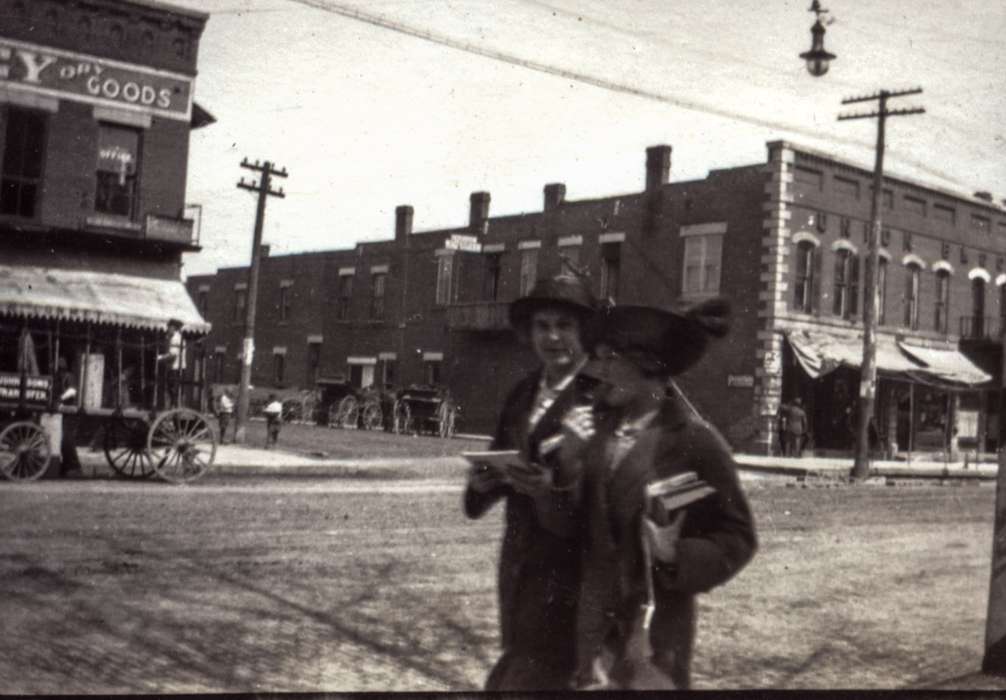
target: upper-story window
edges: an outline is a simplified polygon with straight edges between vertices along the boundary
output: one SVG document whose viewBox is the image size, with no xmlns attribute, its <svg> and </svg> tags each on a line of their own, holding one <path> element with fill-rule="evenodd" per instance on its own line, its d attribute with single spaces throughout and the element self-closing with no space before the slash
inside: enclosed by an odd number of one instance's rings
<svg viewBox="0 0 1006 700">
<path fill-rule="evenodd" d="M 383 320 L 385 317 L 385 309 L 386 273 L 373 273 L 372 278 L 371 319 L 376 320 Z"/>
<path fill-rule="evenodd" d="M 213 359 L 213 379 L 214 383 L 223 383 L 225 378 L 226 358 L 225 352 L 219 350 L 214 352 Z"/>
<path fill-rule="evenodd" d="M 497 301 L 499 296 L 502 265 L 502 255 L 499 253 L 490 253 L 483 256 L 484 267 L 483 290 L 482 296 L 485 301 Z"/>
<path fill-rule="evenodd" d="M 559 254 L 561 262 L 560 269 L 562 273 L 566 273 L 579 271 L 581 252 L 581 245 L 566 245 L 559 248 Z"/>
<path fill-rule="evenodd" d="M 832 180 L 834 191 L 837 195 L 853 199 L 859 199 L 860 191 L 860 184 L 858 180 L 838 176 L 834 176 Z"/>
<path fill-rule="evenodd" d="M 233 320 L 239 322 L 245 320 L 245 313 L 247 302 L 247 292 L 245 288 L 237 288 L 235 291 L 234 315 Z"/>
<path fill-rule="evenodd" d="M 986 282 L 982 277 L 976 276 L 972 281 L 972 302 L 973 318 L 972 335 L 976 337 L 980 337 L 984 336 L 985 314 L 985 304 Z"/>
<path fill-rule="evenodd" d="M 45 113 L 11 107 L 7 111 L 6 135 L 3 145 L 2 177 L 0 181 L 0 214 L 25 218 L 33 218 L 38 215 L 42 181 L 47 121 Z"/>
<path fill-rule="evenodd" d="M 950 272 L 946 269 L 940 269 L 936 271 L 936 300 L 934 312 L 934 330 L 944 334 L 948 332 L 949 292 L 950 288 Z"/>
<path fill-rule="evenodd" d="M 347 320 L 349 317 L 349 313 L 352 295 L 353 275 L 349 274 L 345 274 L 339 276 L 338 287 L 338 295 L 336 307 L 336 318 L 339 320 Z"/>
<path fill-rule="evenodd" d="M 947 223 L 954 224 L 956 220 L 956 212 L 954 208 L 949 206 L 943 205 L 938 203 L 934 203 L 932 209 L 932 215 L 935 220 Z"/>
<path fill-rule="evenodd" d="M 796 166 L 794 170 L 794 182 L 806 185 L 813 189 L 821 190 L 823 181 L 823 173 L 819 170 L 803 166 Z"/>
<path fill-rule="evenodd" d="M 858 299 L 858 256 L 848 249 L 843 248 L 836 251 L 835 261 L 834 284 L 833 313 L 842 318 L 850 319 L 857 313 Z"/>
<path fill-rule="evenodd" d="M 321 343 L 317 342 L 309 342 L 307 350 L 307 359 L 306 378 L 309 386 L 314 386 L 320 374 L 321 354 Z"/>
<path fill-rule="evenodd" d="M 877 278 L 878 302 L 878 316 L 877 320 L 878 324 L 883 325 L 886 323 L 886 293 L 888 273 L 888 260 L 883 257 L 878 257 Z M 868 293 L 864 291 L 864 295 Z"/>
<path fill-rule="evenodd" d="M 209 291 L 205 289 L 203 289 L 198 291 L 197 296 L 197 306 L 201 315 L 205 318 L 208 312 Z"/>
<path fill-rule="evenodd" d="M 454 300 L 453 296 L 454 282 L 454 267 L 455 257 L 453 253 L 439 255 L 437 258 L 437 274 L 435 298 L 435 304 L 440 305 L 450 304 Z"/>
<path fill-rule="evenodd" d="M 527 248 L 520 251 L 520 276 L 519 295 L 523 296 L 529 293 L 537 280 L 537 273 L 539 249 L 535 248 Z"/>
<path fill-rule="evenodd" d="M 602 300 L 617 300 L 619 289 L 621 258 L 621 242 L 606 242 L 601 245 L 601 268 L 600 291 Z"/>
<path fill-rule="evenodd" d="M 919 265 L 913 262 L 906 265 L 906 285 L 904 311 L 904 325 L 911 330 L 918 330 L 919 324 L 919 293 L 920 287 L 921 269 Z"/>
<path fill-rule="evenodd" d="M 285 321 L 289 320 L 291 311 L 291 289 L 289 285 L 282 285 L 280 289 L 278 306 L 279 308 L 279 315 L 280 321 Z"/>
<path fill-rule="evenodd" d="M 96 212 L 126 217 L 132 219 L 136 218 L 138 199 L 138 180 L 140 152 L 140 130 L 104 123 L 99 124 L 95 204 Z"/>
<path fill-rule="evenodd" d="M 920 216 L 926 216 L 927 210 L 927 202 L 923 199 L 909 195 L 905 195 L 903 199 L 904 209 Z"/>
<path fill-rule="evenodd" d="M 273 365 L 274 383 L 280 385 L 284 383 L 285 379 L 285 355 L 280 353 L 274 353 L 273 358 Z"/>
<path fill-rule="evenodd" d="M 794 309 L 806 313 L 812 313 L 814 305 L 814 294 L 817 260 L 817 248 L 811 241 L 803 240 L 796 245 L 794 292 Z"/>
<path fill-rule="evenodd" d="M 690 296 L 712 295 L 719 293 L 720 288 L 723 234 L 704 234 L 685 236 L 683 263 L 683 294 Z"/>
<path fill-rule="evenodd" d="M 990 221 L 989 217 L 976 214 L 972 214 L 971 219 L 971 226 L 973 229 L 982 233 L 988 233 L 990 229 Z"/>
</svg>

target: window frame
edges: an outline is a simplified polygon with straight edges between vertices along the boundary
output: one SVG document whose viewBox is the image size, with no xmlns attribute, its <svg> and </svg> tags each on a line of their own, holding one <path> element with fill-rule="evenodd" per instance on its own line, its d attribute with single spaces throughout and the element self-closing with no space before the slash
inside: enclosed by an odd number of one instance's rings
<svg viewBox="0 0 1006 700">
<path fill-rule="evenodd" d="M 453 252 L 437 255 L 437 268 L 435 294 L 434 303 L 438 306 L 445 306 L 450 304 L 454 301 L 453 296 L 455 264 L 455 256 Z"/>
<path fill-rule="evenodd" d="M 371 292 L 370 319 L 376 321 L 384 321 L 386 313 L 385 302 L 386 296 L 387 272 L 373 272 L 371 275 Z"/>
<path fill-rule="evenodd" d="M 354 275 L 339 275 L 336 308 L 336 319 L 345 321 L 350 319 L 350 313 L 354 282 L 353 281 Z"/>
<path fill-rule="evenodd" d="M 949 331 L 949 309 L 950 273 L 947 269 L 942 268 L 937 270 L 935 274 L 936 280 L 936 290 L 934 308 L 934 331 L 945 334 Z"/>
<path fill-rule="evenodd" d="M 540 248 L 536 247 L 520 248 L 519 292 L 519 296 L 526 296 L 531 290 L 537 281 L 538 273 L 539 254 Z"/>
<path fill-rule="evenodd" d="M 811 314 L 814 310 L 813 297 L 815 273 L 814 257 L 817 251 L 817 247 L 812 241 L 803 240 L 796 243 L 796 263 L 794 267 L 794 310 L 803 313 Z"/>
<path fill-rule="evenodd" d="M 49 114 L 45 111 L 7 104 L 4 113 L 4 131 L 3 150 L 0 154 L 0 202 L 8 182 L 16 183 L 18 194 L 18 206 L 11 212 L 6 212 L 0 206 L 0 218 L 6 218 L 26 220 L 37 220 L 41 216 L 47 160 L 50 125 Z M 12 152 L 10 148 L 11 141 L 12 115 L 30 120 L 36 119 L 41 132 L 38 141 L 38 152 L 37 175 L 25 174 L 23 153 L 19 171 L 6 171 L 8 153 Z M 32 210 L 30 214 L 23 213 L 20 205 L 23 191 L 27 186 L 35 188 L 32 203 Z M 29 150 L 28 144 L 23 146 L 22 150 Z"/>
<path fill-rule="evenodd" d="M 921 288 L 921 275 L 922 269 L 916 262 L 910 262 L 905 265 L 907 273 L 906 277 L 905 300 L 904 327 L 914 331 L 919 329 L 919 296 Z"/>
<path fill-rule="evenodd" d="M 98 146 L 99 150 L 96 158 L 95 175 L 94 208 L 95 213 L 131 221 L 135 221 L 139 219 L 141 199 L 141 174 L 143 159 L 144 129 L 106 121 L 98 121 Z M 124 132 L 134 135 L 136 140 L 135 151 L 135 162 L 133 174 L 128 176 L 120 174 L 116 176 L 124 182 L 118 185 L 122 188 L 126 181 L 130 183 L 129 191 L 126 197 L 129 205 L 128 212 L 124 213 L 113 208 L 105 209 L 99 208 L 102 198 L 102 175 L 116 175 L 113 171 L 100 169 L 101 160 L 100 156 L 102 132 L 106 130 Z"/>
<path fill-rule="evenodd" d="M 682 259 L 682 296 L 694 299 L 714 296 L 720 293 L 722 282 L 723 246 L 725 234 L 720 233 L 685 235 Z M 698 270 L 698 289 L 689 289 L 690 278 L 689 271 L 690 267 Z M 689 254 L 697 245 L 699 254 L 698 259 L 699 265 L 695 268 L 689 264 L 693 261 Z M 710 243 L 715 241 L 718 246 L 718 254 L 715 261 L 715 265 L 711 265 L 713 254 L 709 251 Z M 710 269 L 715 269 L 715 287 L 709 285 Z"/>
</svg>

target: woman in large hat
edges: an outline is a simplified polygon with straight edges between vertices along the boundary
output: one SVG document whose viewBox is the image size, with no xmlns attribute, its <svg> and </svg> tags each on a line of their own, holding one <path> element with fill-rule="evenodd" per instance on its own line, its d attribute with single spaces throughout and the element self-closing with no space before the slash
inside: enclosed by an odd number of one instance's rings
<svg viewBox="0 0 1006 700">
<path fill-rule="evenodd" d="M 632 689 L 687 688 L 696 623 L 695 595 L 726 582 L 750 560 L 757 546 L 753 520 L 738 479 L 736 465 L 723 438 L 677 395 L 667 395 L 668 379 L 685 371 L 702 357 L 711 338 L 726 334 L 729 308 L 723 300 L 712 300 L 682 314 L 641 306 L 614 307 L 599 315 L 590 333 L 592 358 L 584 372 L 600 379 L 597 407 L 575 407 L 564 421 L 566 429 L 554 487 L 567 489 L 584 533 L 580 595 L 575 636 L 578 660 L 575 685 L 581 687 Z M 706 496 L 677 511 L 660 513 L 652 494 L 653 485 L 681 484 L 687 493 Z M 686 484 L 686 473 L 694 471 L 695 479 Z"/>
<path fill-rule="evenodd" d="M 488 465 L 475 465 L 470 472 L 464 499 L 464 511 L 469 518 L 480 518 L 498 501 L 505 501 L 505 528 L 501 547 L 498 577 L 502 654 L 490 672 L 486 690 L 543 690 L 568 688 L 576 662 L 571 631 L 575 618 L 575 598 L 578 584 L 579 546 L 574 534 L 553 522 L 569 515 L 557 511 L 566 498 L 557 498 L 552 487 L 553 456 L 543 455 L 542 442 L 562 434 L 562 418 L 594 381 L 578 375 L 586 360 L 581 331 L 596 309 L 596 299 L 577 277 L 563 276 L 539 281 L 529 294 L 510 304 L 510 323 L 523 341 L 529 343 L 541 366 L 517 384 L 505 400 L 492 446 L 493 450 L 519 450 L 518 469 L 499 471 Z"/>
</svg>

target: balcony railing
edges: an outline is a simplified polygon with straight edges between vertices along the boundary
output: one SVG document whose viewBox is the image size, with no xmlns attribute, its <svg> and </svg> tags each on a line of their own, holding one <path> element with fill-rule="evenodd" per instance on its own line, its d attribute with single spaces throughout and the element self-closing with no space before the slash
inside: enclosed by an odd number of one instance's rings
<svg viewBox="0 0 1006 700">
<path fill-rule="evenodd" d="M 447 307 L 447 323 L 449 328 L 455 330 L 462 330 L 485 331 L 504 330 L 509 327 L 508 316 L 508 302 L 486 301 L 482 302 L 452 304 Z"/>
<path fill-rule="evenodd" d="M 999 317 L 981 316 L 964 316 L 960 318 L 960 337 L 963 339 L 980 340 L 978 339 L 991 340 L 999 340 L 1003 329 L 1003 319 Z"/>
</svg>

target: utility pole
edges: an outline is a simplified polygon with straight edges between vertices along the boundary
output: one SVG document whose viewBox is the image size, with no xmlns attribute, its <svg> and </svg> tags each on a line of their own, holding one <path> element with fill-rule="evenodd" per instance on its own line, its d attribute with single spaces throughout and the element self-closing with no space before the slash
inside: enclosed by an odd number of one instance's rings
<svg viewBox="0 0 1006 700">
<path fill-rule="evenodd" d="M 245 333 L 242 351 L 242 363 L 235 426 L 235 443 L 241 444 L 245 442 L 245 436 L 249 405 L 249 393 L 252 364 L 254 353 L 254 335 L 262 236 L 267 196 L 286 197 L 281 187 L 277 192 L 271 189 L 271 177 L 287 177 L 286 169 L 276 170 L 271 162 L 267 161 L 261 164 L 257 160 L 251 164 L 246 157 L 241 163 L 241 167 L 260 173 L 260 180 L 246 183 L 243 176 L 236 186 L 257 193 L 258 197 L 254 229 L 251 262 L 248 275 L 246 306 Z"/>
<path fill-rule="evenodd" d="M 871 222 L 868 234 L 868 250 L 864 272 L 864 306 L 863 311 L 864 333 L 859 396 L 859 408 L 854 463 L 851 474 L 852 479 L 865 479 L 869 473 L 869 427 L 873 416 L 876 391 L 876 339 L 879 314 L 879 290 L 876 271 L 878 266 L 882 221 L 883 166 L 885 145 L 885 126 L 887 117 L 925 113 L 923 108 L 887 110 L 887 101 L 891 98 L 922 93 L 922 88 L 894 91 L 883 90 L 873 95 L 843 99 L 842 104 L 879 100 L 878 110 L 871 113 L 839 115 L 838 120 L 878 118 L 877 138 L 871 207 Z"/>
</svg>

